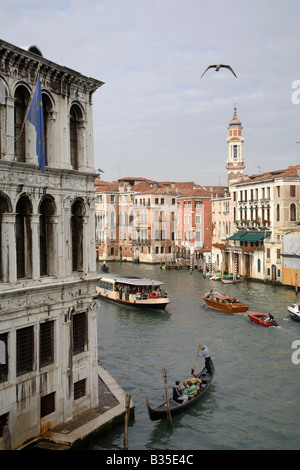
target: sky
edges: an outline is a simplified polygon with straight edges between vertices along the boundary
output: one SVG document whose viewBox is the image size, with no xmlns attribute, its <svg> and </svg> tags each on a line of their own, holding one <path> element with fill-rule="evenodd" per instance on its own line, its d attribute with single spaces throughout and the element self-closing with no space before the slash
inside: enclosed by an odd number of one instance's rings
<svg viewBox="0 0 300 470">
<path fill-rule="evenodd" d="M 300 96 L 300 0 L 68 0 L 0 0 L 0 38 L 16 46 L 37 45 L 45 58 L 106 83 L 93 94 L 94 165 L 104 171 L 101 175 L 102 180 L 111 181 L 126 177 L 143 177 L 158 181 L 192 181 L 201 185 L 227 185 L 228 125 L 236 106 L 238 116 L 243 125 L 245 174 L 250 175 L 300 164 Z M 217 63 L 230 64 L 238 78 L 225 68 L 216 73 L 212 68 L 200 79 L 206 67 Z"/>
</svg>

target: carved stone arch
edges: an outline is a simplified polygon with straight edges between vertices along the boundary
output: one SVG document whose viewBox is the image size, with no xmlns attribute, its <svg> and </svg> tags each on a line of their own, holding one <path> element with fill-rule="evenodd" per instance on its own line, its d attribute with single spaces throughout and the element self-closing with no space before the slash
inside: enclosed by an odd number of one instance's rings
<svg viewBox="0 0 300 470">
<path fill-rule="evenodd" d="M 48 194 L 45 194 L 41 199 L 39 203 L 38 210 L 39 215 L 41 212 L 42 207 L 44 206 L 47 214 L 48 216 L 52 216 L 56 215 L 57 211 L 55 200 L 53 196 Z"/>
<path fill-rule="evenodd" d="M 10 199 L 4 192 L 0 190 L 0 214 L 6 212 L 12 212 L 12 204 Z"/>
<path fill-rule="evenodd" d="M 6 78 L 0 74 L 0 79 L 1 85 L 0 92 L 1 92 L 5 93 L 6 96 L 10 96 L 10 90 L 8 82 Z M 3 96 L 2 96 L 3 99 L 5 97 Z M 1 94 L 0 97 L 1 98 Z"/>
</svg>

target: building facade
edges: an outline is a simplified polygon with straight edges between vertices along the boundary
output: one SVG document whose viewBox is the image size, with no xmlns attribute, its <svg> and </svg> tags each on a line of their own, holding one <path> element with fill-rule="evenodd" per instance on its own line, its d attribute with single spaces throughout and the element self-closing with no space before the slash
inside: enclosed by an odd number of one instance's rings
<svg viewBox="0 0 300 470">
<path fill-rule="evenodd" d="M 228 152 L 227 167 L 229 185 L 227 194 L 223 194 L 219 200 L 212 199 L 213 217 L 215 221 L 215 228 L 213 244 L 213 255 L 216 270 L 232 274 L 237 273 L 244 276 L 260 280 L 276 282 L 287 284 L 295 283 L 295 273 L 287 272 L 283 275 L 283 237 L 293 231 L 299 221 L 300 211 L 299 205 L 300 195 L 300 165 L 292 166 L 287 168 L 249 176 L 244 175 L 245 166 L 242 151 L 242 145 L 244 140 L 242 136 L 242 122 L 238 119 L 235 107 L 233 119 L 229 122 Z M 214 216 L 217 205 L 222 216 L 219 220 Z M 228 203 L 229 210 L 226 216 L 222 212 L 221 207 L 225 208 Z"/>
<path fill-rule="evenodd" d="M 96 219 L 97 259 L 103 261 L 122 260 L 138 262 L 170 264 L 178 263 L 180 258 L 189 259 L 190 248 L 200 253 L 204 245 L 203 251 L 210 251 L 211 241 L 207 235 L 212 233 L 204 229 L 203 223 L 209 223 L 209 231 L 211 227 L 211 208 L 210 203 L 211 193 L 192 182 L 159 182 L 141 178 L 121 178 L 116 182 L 103 182 L 99 179 L 95 181 L 96 197 Z M 190 205 L 197 205 L 197 218 L 193 217 L 189 230 L 186 222 L 184 230 L 183 226 L 185 218 L 184 213 Z M 188 195 L 187 208 L 182 197 Z M 198 225 L 199 231 L 195 224 L 200 216 L 201 221 Z M 187 221 L 191 219 L 191 214 L 186 214 Z M 193 236 L 200 237 L 196 242 Z"/>
<path fill-rule="evenodd" d="M 98 395 L 96 307 L 93 298 L 96 282 L 94 188 L 95 171 L 93 158 L 92 95 L 103 83 L 47 60 L 36 46 L 23 49 L 0 40 L 0 42 L 0 220 L 0 448 L 4 447 L 3 432 L 9 433 L 11 448 L 15 449 L 54 426 L 67 421 L 98 403 Z M 39 170 L 36 146 L 36 131 L 26 117 L 39 73 L 41 82 L 45 139 L 45 173 Z"/>
</svg>

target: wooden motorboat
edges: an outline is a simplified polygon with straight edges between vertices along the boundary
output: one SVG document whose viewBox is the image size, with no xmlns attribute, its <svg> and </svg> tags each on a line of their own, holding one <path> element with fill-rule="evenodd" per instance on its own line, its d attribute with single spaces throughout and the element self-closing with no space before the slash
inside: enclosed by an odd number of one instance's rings
<svg viewBox="0 0 300 470">
<path fill-rule="evenodd" d="M 297 322 L 300 322 L 300 304 L 295 303 L 287 307 L 287 309 L 290 315 L 291 319 Z"/>
<path fill-rule="evenodd" d="M 173 416 L 185 411 L 195 404 L 196 402 L 200 401 L 204 394 L 208 389 L 214 377 L 215 369 L 213 362 L 211 361 L 212 374 L 209 374 L 205 366 L 200 373 L 195 375 L 201 380 L 201 388 L 198 394 L 194 397 L 189 399 L 183 403 L 176 401 L 171 398 L 169 400 L 169 404 L 170 414 Z M 152 421 L 161 420 L 159 419 L 167 418 L 167 405 L 165 401 L 156 408 L 152 408 L 149 403 L 148 397 L 146 397 L 146 403 L 148 411 L 149 416 Z"/>
<path fill-rule="evenodd" d="M 170 301 L 169 297 L 162 287 L 163 282 L 143 278 L 119 276 L 115 274 L 106 274 L 100 277 L 99 283 L 96 287 L 96 293 L 101 297 L 106 298 L 114 302 L 135 307 L 147 307 L 153 309 L 165 309 Z"/>
<path fill-rule="evenodd" d="M 268 315 L 263 314 L 255 312 L 249 311 L 248 310 L 248 315 L 249 319 L 255 323 L 256 323 L 265 327 L 275 326 L 279 326 L 279 324 L 274 320 L 269 321 L 268 319 L 269 319 Z"/>
<path fill-rule="evenodd" d="M 202 297 L 208 307 L 216 310 L 225 312 L 233 314 L 240 313 L 248 311 L 248 306 L 243 302 L 233 297 L 230 297 L 226 295 L 223 295 L 217 292 L 210 291 L 203 296 Z"/>
</svg>

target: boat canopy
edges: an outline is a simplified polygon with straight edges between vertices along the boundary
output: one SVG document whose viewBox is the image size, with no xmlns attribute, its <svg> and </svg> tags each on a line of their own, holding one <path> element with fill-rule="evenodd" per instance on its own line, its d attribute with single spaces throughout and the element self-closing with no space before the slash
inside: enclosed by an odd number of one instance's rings
<svg viewBox="0 0 300 470">
<path fill-rule="evenodd" d="M 101 276 L 101 280 L 113 281 L 116 282 L 129 285 L 140 286 L 155 286 L 162 285 L 163 283 L 159 281 L 144 278 L 132 277 L 116 276 L 118 275 L 111 274 L 109 275 L 108 274 Z"/>
</svg>

